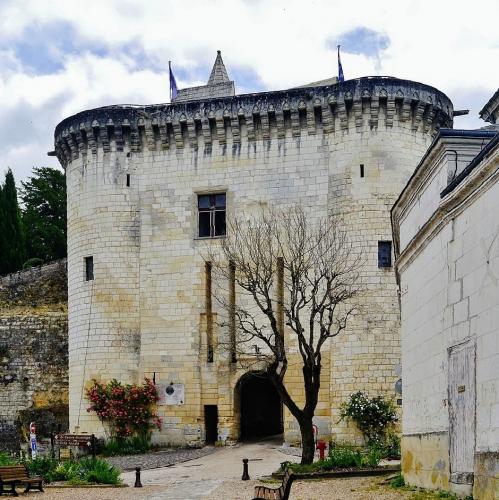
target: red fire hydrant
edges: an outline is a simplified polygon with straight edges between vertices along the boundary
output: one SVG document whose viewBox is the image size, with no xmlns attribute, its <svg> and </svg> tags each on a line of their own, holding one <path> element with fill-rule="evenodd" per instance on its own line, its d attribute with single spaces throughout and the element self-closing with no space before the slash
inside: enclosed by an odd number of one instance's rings
<svg viewBox="0 0 499 500">
<path fill-rule="evenodd" d="M 319 451 L 320 456 L 320 460 L 323 460 L 325 455 L 324 453 L 326 448 L 326 444 L 323 440 L 319 440 L 317 444 L 317 448 Z"/>
</svg>

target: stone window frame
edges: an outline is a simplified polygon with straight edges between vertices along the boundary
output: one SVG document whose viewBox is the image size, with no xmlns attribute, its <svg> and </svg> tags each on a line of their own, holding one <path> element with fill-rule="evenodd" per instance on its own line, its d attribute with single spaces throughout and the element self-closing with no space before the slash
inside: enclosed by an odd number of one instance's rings
<svg viewBox="0 0 499 500">
<path fill-rule="evenodd" d="M 232 204 L 233 194 L 226 185 L 213 187 L 201 188 L 194 190 L 191 201 L 192 215 L 193 240 L 204 241 L 214 241 L 220 239 L 226 238 L 227 234 L 215 236 L 199 236 L 199 225 L 198 202 L 198 196 L 203 195 L 225 194 L 226 198 L 226 207 L 225 205 L 226 220 L 231 215 L 233 203 Z"/>
</svg>

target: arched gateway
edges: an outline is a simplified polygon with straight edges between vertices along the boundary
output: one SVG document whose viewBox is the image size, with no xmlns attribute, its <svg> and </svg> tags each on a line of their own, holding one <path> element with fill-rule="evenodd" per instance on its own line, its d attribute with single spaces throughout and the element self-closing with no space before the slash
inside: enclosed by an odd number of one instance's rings
<svg viewBox="0 0 499 500">
<path fill-rule="evenodd" d="M 263 372 L 257 372 L 253 371 L 243 375 L 238 382 L 235 389 L 236 393 L 235 401 L 236 407 L 236 413 L 239 413 L 240 421 L 240 439 L 243 440 L 266 437 L 283 433 L 283 406 L 280 397 L 268 376 Z"/>
</svg>

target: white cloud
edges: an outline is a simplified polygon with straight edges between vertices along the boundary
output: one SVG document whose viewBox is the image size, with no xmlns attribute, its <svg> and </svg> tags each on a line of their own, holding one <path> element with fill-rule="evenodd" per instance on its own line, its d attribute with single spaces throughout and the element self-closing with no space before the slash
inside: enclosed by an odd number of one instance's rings
<svg viewBox="0 0 499 500">
<path fill-rule="evenodd" d="M 270 0 L 266 1 L 214 0 L 150 0 L 146 2 L 126 0 L 89 0 L 82 2 L 63 0 L 13 0 L 0 3 L 0 120 L 20 107 L 32 110 L 33 118 L 24 116 L 24 123 L 11 123 L 27 136 L 24 144 L 3 142 L 1 169 L 11 165 L 19 177 L 25 177 L 33 165 L 55 164 L 44 154 L 52 147 L 53 127 L 64 117 L 90 107 L 126 102 L 165 102 L 168 98 L 167 62 L 171 59 L 179 74 L 192 76 L 179 81 L 180 87 L 200 83 L 199 67 L 210 67 L 217 49 L 221 49 L 230 75 L 231 67 L 251 68 L 267 89 L 288 88 L 301 83 L 322 79 L 336 74 L 336 54 L 328 46 L 343 33 L 359 27 L 386 34 L 391 43 L 376 59 L 348 52 L 348 46 L 343 46 L 342 60 L 346 78 L 377 74 L 385 74 L 421 81 L 437 87 L 456 101 L 457 107 L 470 107 L 472 115 L 456 120 L 456 126 L 479 126 L 478 111 L 499 85 L 499 33 L 487 28 L 489 20 L 499 18 L 499 4 L 494 0 L 481 1 L 479 10 L 471 5 L 448 0 L 436 2 L 393 0 L 378 3 L 362 0 L 352 4 L 329 0 Z M 16 50 L 20 41 L 28 39 L 35 25 L 38 31 L 46 26 L 46 37 L 60 43 L 67 34 L 57 32 L 59 24 L 71 28 L 71 47 L 61 55 L 60 68 L 43 75 L 35 74 Z M 235 82 L 241 88 L 248 88 L 247 82 Z"/>
</svg>

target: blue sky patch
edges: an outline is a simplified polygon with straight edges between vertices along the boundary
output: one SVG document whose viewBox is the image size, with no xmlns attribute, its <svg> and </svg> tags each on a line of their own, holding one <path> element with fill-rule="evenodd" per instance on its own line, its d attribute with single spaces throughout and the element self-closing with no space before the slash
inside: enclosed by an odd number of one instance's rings
<svg viewBox="0 0 499 500">
<path fill-rule="evenodd" d="M 9 45 L 23 65 L 29 72 L 40 75 L 51 74 L 63 69 L 65 57 L 72 54 L 78 54 L 84 52 L 90 52 L 101 57 L 106 55 L 107 51 L 100 46 L 82 39 L 77 34 L 71 23 L 60 21 L 46 24 L 35 23 L 28 26 L 20 37 L 11 41 Z"/>
<path fill-rule="evenodd" d="M 387 49 L 390 44 L 390 40 L 388 36 L 382 32 L 376 31 L 369 28 L 360 26 L 334 37 L 329 37 L 326 42 L 327 49 L 336 50 L 336 46 L 340 43 L 342 51 L 353 54 L 365 55 L 366 57 L 378 59 L 382 51 Z"/>
</svg>

